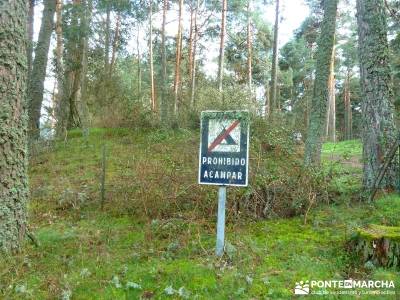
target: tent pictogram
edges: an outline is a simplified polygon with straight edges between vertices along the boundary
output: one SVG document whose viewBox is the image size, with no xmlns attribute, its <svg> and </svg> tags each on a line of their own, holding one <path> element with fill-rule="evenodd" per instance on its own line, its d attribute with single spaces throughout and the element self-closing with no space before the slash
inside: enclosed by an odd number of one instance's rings
<svg viewBox="0 0 400 300">
<path fill-rule="evenodd" d="M 236 127 L 237 129 L 240 122 L 239 120 L 236 120 L 228 126 L 222 123 L 218 124 L 221 131 L 220 132 L 208 147 L 208 152 L 210 152 L 217 148 L 219 146 L 232 146 L 235 148 L 240 149 L 240 140 L 235 134 L 236 140 L 232 135 L 232 134 Z"/>
</svg>

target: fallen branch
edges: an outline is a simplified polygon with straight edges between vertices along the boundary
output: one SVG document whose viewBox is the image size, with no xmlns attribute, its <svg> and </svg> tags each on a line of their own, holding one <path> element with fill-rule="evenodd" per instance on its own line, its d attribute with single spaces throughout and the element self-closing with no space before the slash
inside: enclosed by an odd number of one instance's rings
<svg viewBox="0 0 400 300">
<path fill-rule="evenodd" d="M 373 201 L 382 180 L 388 168 L 396 153 L 399 146 L 399 139 L 397 138 L 390 149 L 380 170 L 377 177 L 376 177 L 374 181 L 372 190 L 369 199 L 369 201 Z"/>
<path fill-rule="evenodd" d="M 26 229 L 26 234 L 27 236 L 36 247 L 40 247 L 40 244 L 36 237 L 35 237 L 33 233 L 32 233 L 27 230 Z"/>
</svg>

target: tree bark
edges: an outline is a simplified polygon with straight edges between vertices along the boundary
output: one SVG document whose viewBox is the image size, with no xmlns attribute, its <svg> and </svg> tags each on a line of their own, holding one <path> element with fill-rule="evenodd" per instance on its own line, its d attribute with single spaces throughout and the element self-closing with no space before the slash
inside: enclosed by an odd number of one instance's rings
<svg viewBox="0 0 400 300">
<path fill-rule="evenodd" d="M 252 38 L 251 25 L 252 27 L 251 20 L 251 0 L 248 0 L 247 11 L 247 56 L 248 54 L 247 61 L 247 69 L 248 85 L 250 100 L 252 97 Z"/>
<path fill-rule="evenodd" d="M 265 98 L 265 118 L 269 118 L 270 114 L 270 110 L 271 106 L 270 101 L 270 89 L 268 81 L 265 86 L 265 90 L 264 94 Z"/>
<path fill-rule="evenodd" d="M 116 25 L 114 37 L 113 42 L 112 53 L 110 65 L 109 75 L 112 76 L 114 70 L 117 52 L 119 43 L 120 35 L 120 14 L 117 14 Z"/>
<path fill-rule="evenodd" d="M 273 54 L 272 62 L 271 79 L 271 88 L 270 93 L 271 91 L 270 101 L 271 107 L 270 112 L 273 114 L 275 110 L 277 110 L 279 103 L 278 105 L 277 94 L 277 88 L 278 58 L 278 49 L 279 27 L 279 4 L 280 6 L 279 0 L 276 0 L 275 19 L 274 31 Z"/>
<path fill-rule="evenodd" d="M 109 61 L 110 43 L 110 25 L 111 21 L 110 19 L 111 9 L 111 5 L 110 0 L 106 0 L 106 18 L 105 39 L 105 43 L 104 62 L 104 73 L 107 74 L 109 73 Z"/>
<path fill-rule="evenodd" d="M 71 18 L 71 27 L 77 32 L 72 39 L 71 36 L 66 45 L 67 52 L 65 76 L 63 80 L 63 98 L 61 107 L 62 115 L 61 126 L 63 126 L 63 130 L 79 127 L 87 128 L 87 109 L 84 97 L 87 67 L 88 29 L 90 27 L 88 23 L 90 18 L 92 2 L 84 0 L 73 0 L 73 4 L 75 7 L 73 15 Z"/>
<path fill-rule="evenodd" d="M 348 71 L 346 77 L 344 85 L 344 134 L 345 140 L 351 140 L 352 138 L 352 116 L 351 99 L 350 82 L 351 76 L 350 71 Z"/>
<path fill-rule="evenodd" d="M 182 41 L 182 18 L 183 0 L 179 0 L 178 26 L 178 31 L 176 41 L 176 53 L 175 70 L 174 91 L 174 114 L 175 118 L 176 118 L 178 110 L 179 90 L 181 78 L 180 80 L 181 63 Z"/>
<path fill-rule="evenodd" d="M 223 82 L 224 70 L 223 72 L 224 66 L 224 57 L 225 43 L 226 23 L 227 2 L 227 0 L 222 0 L 222 8 L 221 23 L 220 42 L 219 53 L 218 74 L 218 88 L 220 93 L 222 93 L 223 89 Z"/>
<path fill-rule="evenodd" d="M 400 227 L 395 227 L 373 224 L 369 224 L 367 227 L 357 228 L 351 236 L 351 239 L 348 241 L 347 246 L 351 256 L 357 259 L 356 264 L 363 265 L 368 262 L 373 264 L 374 267 L 380 267 L 396 269 L 400 268 L 400 260 L 398 259 L 400 256 Z"/>
<path fill-rule="evenodd" d="M 54 22 L 54 15 L 56 7 L 56 2 L 53 0 L 45 0 L 44 5 L 41 28 L 40 29 L 37 45 L 35 49 L 35 57 L 33 62 L 31 78 L 30 77 L 28 90 L 29 102 L 29 134 L 31 139 L 37 139 L 40 134 L 40 120 L 44 89 L 44 83 L 45 79 L 51 35 L 53 30 Z"/>
<path fill-rule="evenodd" d="M 62 107 L 61 103 L 63 100 L 63 88 L 64 70 L 62 56 L 63 58 L 63 42 L 62 38 L 63 34 L 62 27 L 62 14 L 63 0 L 56 0 L 56 25 L 55 29 L 56 33 L 56 73 L 57 89 L 57 93 L 55 96 L 55 112 L 54 114 L 57 121 L 56 126 L 56 134 L 59 138 L 63 133 L 63 127 L 61 126 L 62 122 L 60 122 L 62 117 L 61 111 Z"/>
<path fill-rule="evenodd" d="M 27 2 L 22 0 L 9 0 L 0 2 L 0 76 L 1 80 L 0 99 L 0 251 L 6 253 L 19 251 L 26 232 L 27 221 L 26 221 L 28 194 L 27 167 L 27 117 L 26 102 L 27 54 Z"/>
<path fill-rule="evenodd" d="M 334 72 L 335 54 L 335 48 L 334 48 L 331 61 L 330 69 L 330 73 L 328 83 L 329 94 L 327 114 L 326 123 L 326 136 L 327 140 L 331 142 L 335 142 L 336 140 L 336 108 L 335 85 L 335 76 Z"/>
<path fill-rule="evenodd" d="M 153 36 L 152 30 L 153 32 L 152 17 L 152 1 L 154 0 L 150 0 L 149 3 L 149 50 L 150 70 L 150 79 L 151 89 L 150 106 L 152 111 L 155 112 L 156 110 L 155 87 L 154 84 L 154 77 L 153 56 L 153 39 L 152 34 Z"/>
<path fill-rule="evenodd" d="M 137 30 L 137 74 L 138 96 L 138 100 L 141 100 L 142 96 L 142 90 L 141 92 L 142 86 L 142 79 L 141 62 L 140 43 L 140 26 L 138 21 Z"/>
<path fill-rule="evenodd" d="M 324 0 L 324 15 L 321 27 L 321 32 L 317 42 L 318 46 L 316 57 L 316 71 L 313 96 L 311 104 L 311 112 L 307 138 L 305 148 L 305 165 L 319 165 L 321 156 L 322 140 L 325 133 L 325 126 L 329 94 L 328 83 L 335 37 L 336 20 L 338 0 Z"/>
<path fill-rule="evenodd" d="M 392 101 L 391 86 L 391 73 L 389 63 L 389 50 L 387 36 L 387 22 L 385 12 L 384 0 L 357 0 L 357 17 L 358 27 L 359 49 L 360 72 L 361 78 L 361 89 L 363 98 L 362 107 L 362 129 L 363 151 L 363 186 L 367 191 L 372 189 L 375 177 L 376 177 L 382 164 L 384 163 L 383 159 L 390 146 L 396 139 L 396 135 L 393 115 L 394 111 L 394 107 Z M 389 168 L 381 183 L 381 187 L 391 187 L 395 186 L 396 180 L 396 164 L 392 164 Z"/>
<path fill-rule="evenodd" d="M 161 123 L 165 126 L 168 122 L 168 117 L 169 107 L 167 97 L 167 70 L 166 47 L 166 19 L 168 7 L 168 0 L 163 0 L 163 12 L 162 27 L 161 56 L 161 81 L 162 87 L 161 100 L 160 111 Z"/>
<path fill-rule="evenodd" d="M 193 50 L 194 30 L 194 18 L 195 10 L 193 2 L 193 0 L 191 0 L 190 5 L 190 27 L 189 32 L 188 51 L 188 76 L 189 80 L 191 80 L 193 64 Z"/>
<path fill-rule="evenodd" d="M 35 0 L 29 0 L 28 22 L 28 39 L 27 54 L 27 58 L 28 75 L 27 77 L 29 81 L 31 75 L 32 69 L 33 49 L 33 44 L 34 18 L 34 14 Z"/>
<path fill-rule="evenodd" d="M 195 98 L 196 84 L 196 63 L 197 63 L 196 59 L 198 34 L 198 26 L 197 21 L 199 6 L 199 0 L 196 0 L 196 8 L 194 18 L 194 27 L 193 48 L 192 60 L 191 77 L 191 105 L 194 110 L 196 106 Z"/>
</svg>

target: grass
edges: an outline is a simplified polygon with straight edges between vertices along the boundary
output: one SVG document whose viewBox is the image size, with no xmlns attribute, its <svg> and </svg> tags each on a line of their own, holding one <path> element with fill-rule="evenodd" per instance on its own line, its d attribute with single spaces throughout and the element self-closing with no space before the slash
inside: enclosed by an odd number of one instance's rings
<svg viewBox="0 0 400 300">
<path fill-rule="evenodd" d="M 347 140 L 349 141 L 344 141 L 336 143 L 330 142 L 324 143 L 323 148 L 323 154 L 326 156 L 331 154 L 346 157 L 354 156 L 361 157 L 362 151 L 362 146 L 360 142 L 360 140 Z"/>
<path fill-rule="evenodd" d="M 354 200 L 354 198 L 361 195 L 362 169 L 361 163 L 362 151 L 362 146 L 360 140 L 350 140 L 336 143 L 328 142 L 323 144 L 322 153 L 323 164 L 328 173 L 330 173 L 332 178 L 330 185 L 331 185 L 331 189 L 338 193 L 336 201 L 348 202 L 348 200 Z"/>
<path fill-rule="evenodd" d="M 398 270 L 354 266 L 345 250 L 345 244 L 352 231 L 359 226 L 372 223 L 399 227 L 400 196 L 390 195 L 370 204 L 353 201 L 340 201 L 336 204 L 320 206 L 309 214 L 306 225 L 303 217 L 254 221 L 232 217 L 228 212 L 226 256 L 221 259 L 214 257 L 215 237 L 215 224 L 213 217 L 216 199 L 215 187 L 195 187 L 197 135 L 187 131 L 167 132 L 136 132 L 125 129 L 109 130 L 95 129 L 85 143 L 79 131 L 73 131 L 67 144 L 57 144 L 34 157 L 30 167 L 32 198 L 30 205 L 30 226 L 40 243 L 38 248 L 28 244 L 19 255 L 0 259 L 0 298 L 9 299 L 257 299 L 292 299 L 294 284 L 301 280 L 360 279 L 395 280 L 396 289 L 400 287 L 400 274 Z M 100 154 L 103 143 L 107 146 L 107 202 L 103 212 L 99 205 L 98 185 Z M 196 210 L 204 207 L 191 201 L 198 201 L 199 194 L 210 209 L 195 217 L 183 209 L 181 205 L 190 205 Z M 175 197 L 170 205 L 159 202 L 165 194 Z M 344 177 L 349 170 L 339 166 L 335 176 Z M 167 216 L 162 214 L 176 209 L 176 214 Z M 374 296 L 366 296 L 362 299 L 378 299 Z M 332 294 L 326 299 L 340 299 Z M 391 295 L 379 299 L 396 299 Z M 348 185 L 340 183 L 344 191 Z M 308 296 L 312 300 L 318 296 Z"/>
</svg>

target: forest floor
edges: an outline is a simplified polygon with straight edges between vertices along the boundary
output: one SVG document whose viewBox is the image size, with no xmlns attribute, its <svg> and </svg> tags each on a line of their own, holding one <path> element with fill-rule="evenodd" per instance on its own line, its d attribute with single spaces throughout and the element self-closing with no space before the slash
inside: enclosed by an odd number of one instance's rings
<svg viewBox="0 0 400 300">
<path fill-rule="evenodd" d="M 400 271 L 362 266 L 356 267 L 344 247 L 355 227 L 371 223 L 400 226 L 400 197 L 396 195 L 382 195 L 373 203 L 365 203 L 347 196 L 360 189 L 360 165 L 361 147 L 358 141 L 325 144 L 323 154 L 324 168 L 336 170 L 333 184 L 337 186 L 338 200 L 331 204 L 321 205 L 311 211 L 305 224 L 303 217 L 264 220 L 232 219 L 228 213 L 226 255 L 221 259 L 214 257 L 215 237 L 215 221 L 212 217 L 196 218 L 189 213 L 178 213 L 172 217 L 153 213 L 158 205 L 162 207 L 167 187 L 171 204 L 183 194 L 196 197 L 197 156 L 198 134 L 188 131 L 180 131 L 175 133 L 130 131 L 126 129 L 93 129 L 88 139 L 83 138 L 79 132 L 72 132 L 67 142 L 40 148 L 34 155 L 30 165 L 30 181 L 32 197 L 29 207 L 31 229 L 40 244 L 39 248 L 28 243 L 21 254 L 0 260 L 0 299 L 291 299 L 296 282 L 310 280 L 356 279 L 363 280 L 395 280 L 397 295 L 363 296 L 358 297 L 330 295 L 325 299 L 400 299 Z M 102 144 L 106 144 L 107 162 L 106 197 L 103 210 L 99 204 Z M 206 191 L 209 202 L 216 206 L 216 187 L 204 186 L 202 191 Z M 133 202 L 132 193 L 139 198 Z M 312 300 L 321 296 L 309 295 Z"/>
</svg>

